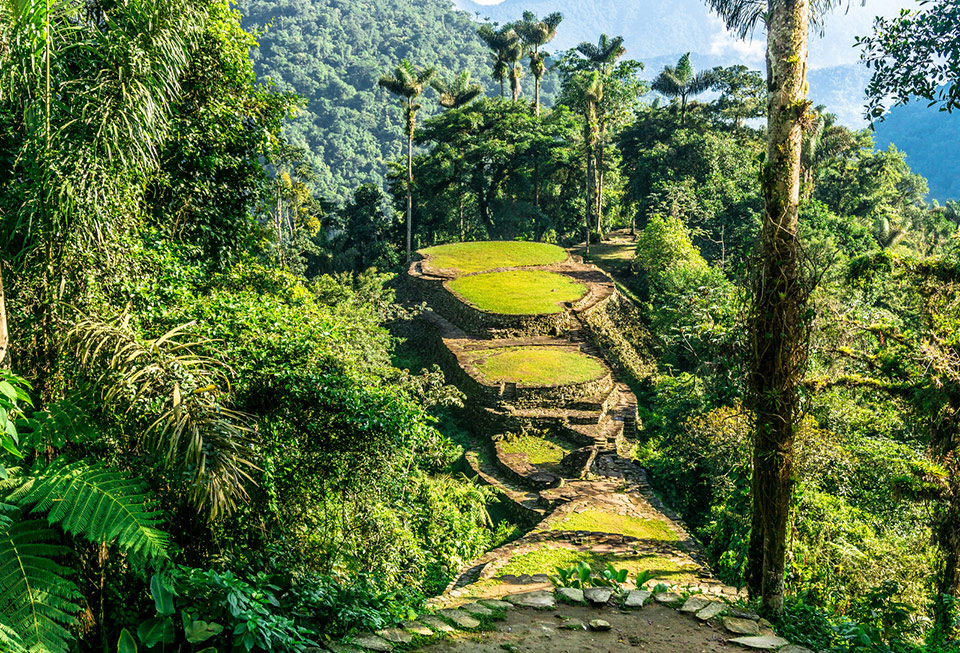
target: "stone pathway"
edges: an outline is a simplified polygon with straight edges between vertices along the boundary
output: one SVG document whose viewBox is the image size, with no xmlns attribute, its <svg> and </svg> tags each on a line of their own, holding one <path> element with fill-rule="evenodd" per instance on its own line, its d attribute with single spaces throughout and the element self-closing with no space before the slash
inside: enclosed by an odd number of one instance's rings
<svg viewBox="0 0 960 653">
<path fill-rule="evenodd" d="M 662 653 L 729 650 L 730 646 L 798 653 L 805 652 L 776 637 L 765 623 L 730 606 L 744 595 L 714 579 L 698 546 L 681 521 L 652 492 L 644 471 L 628 457 L 638 426 L 636 398 L 607 360 L 590 324 L 609 318 L 602 313 L 617 296 L 616 285 L 598 268 L 572 256 L 566 262 L 541 268 L 576 278 L 589 292 L 558 316 L 499 316 L 468 308 L 445 285 L 456 275 L 430 267 L 428 259 L 411 264 L 407 292 L 411 301 L 426 301 L 433 310 L 423 314 L 418 335 L 431 337 L 449 380 L 466 393 L 478 444 L 466 457 L 477 478 L 497 488 L 520 522 L 532 529 L 524 537 L 466 564 L 442 595 L 429 603 L 430 613 L 391 629 L 354 636 L 349 642 L 327 645 L 331 651 L 387 651 L 414 648 L 430 651 L 642 651 Z M 490 383 L 473 365 L 479 351 L 503 346 L 560 347 L 578 351 L 602 361 L 607 372 L 598 380 L 561 386 Z M 628 581 L 622 588 L 555 589 L 549 578 L 560 560 L 565 567 L 577 559 L 631 570 L 630 581 L 642 570 L 658 576 L 638 587 Z M 498 440 L 505 433 L 543 434 L 572 444 L 562 461 L 549 467 L 531 463 L 526 454 L 508 453 Z M 606 254 L 620 258 L 633 245 L 622 238 Z"/>
<path fill-rule="evenodd" d="M 339 653 L 417 649 L 426 652 L 454 651 L 472 653 L 523 651 L 527 653 L 621 652 L 670 653 L 681 651 L 721 652 L 730 650 L 777 651 L 781 653 L 812 653 L 777 636 L 766 621 L 731 604 L 725 597 L 687 592 L 658 592 L 592 587 L 528 591 L 507 595 L 504 600 L 482 600 L 420 616 L 415 620 L 401 622 L 400 627 L 359 634 L 343 642 L 327 644 L 327 650 Z"/>
</svg>

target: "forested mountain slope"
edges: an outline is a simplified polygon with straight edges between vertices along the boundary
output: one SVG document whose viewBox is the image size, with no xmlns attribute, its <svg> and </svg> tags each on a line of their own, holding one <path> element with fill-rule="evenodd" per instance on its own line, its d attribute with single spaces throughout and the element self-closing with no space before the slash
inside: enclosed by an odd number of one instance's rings
<svg viewBox="0 0 960 653">
<path fill-rule="evenodd" d="M 929 182 L 931 199 L 942 201 L 960 198 L 960 114 L 941 112 L 926 106 L 926 102 L 916 102 L 892 109 L 885 120 L 875 126 L 877 148 L 886 148 L 891 142 L 907 154 L 908 162 L 912 169 L 924 175 Z"/>
<path fill-rule="evenodd" d="M 381 0 L 240 0 L 239 5 L 247 29 L 262 29 L 259 50 L 252 53 L 259 76 L 271 78 L 280 90 L 293 91 L 306 98 L 306 106 L 288 122 L 284 132 L 293 144 L 308 148 L 319 175 L 318 192 L 331 199 L 340 199 L 364 182 L 382 183 L 388 162 L 401 154 L 403 122 L 397 100 L 376 85 L 379 77 L 405 57 L 421 66 L 435 66 L 445 74 L 469 69 L 492 90 L 487 71 L 489 55 L 467 13 L 456 10 L 448 0 L 419 0 L 415 2 Z M 424 117 L 431 115 L 435 106 L 432 91 L 423 97 Z"/>
</svg>

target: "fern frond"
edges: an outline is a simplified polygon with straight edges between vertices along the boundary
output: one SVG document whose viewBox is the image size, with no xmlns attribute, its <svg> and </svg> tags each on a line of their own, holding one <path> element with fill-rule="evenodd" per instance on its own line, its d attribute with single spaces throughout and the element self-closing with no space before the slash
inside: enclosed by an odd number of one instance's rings
<svg viewBox="0 0 960 653">
<path fill-rule="evenodd" d="M 112 544 L 125 551 L 149 558 L 166 558 L 169 541 L 167 534 L 160 530 L 161 516 L 155 501 L 141 482 L 126 477 L 100 463 L 85 460 L 70 462 L 64 458 L 59 458 L 42 470 L 29 475 L 7 499 L 25 508 L 32 505 L 31 513 L 47 513 L 48 524 L 56 524 L 71 535 L 81 535 L 95 542 Z"/>
<path fill-rule="evenodd" d="M 26 649 L 23 646 L 20 638 L 17 632 L 10 626 L 3 621 L 2 615 L 0 615 L 0 650 L 4 653 L 26 653 Z"/>
<path fill-rule="evenodd" d="M 79 597 L 79 590 L 68 577 L 69 569 L 58 564 L 55 559 L 65 554 L 67 549 L 55 543 L 62 536 L 41 520 L 21 520 L 0 531 L 0 619 L 8 629 L 18 635 L 20 647 L 29 650 L 52 651 L 66 651 L 72 636 L 67 629 L 75 623 L 79 607 L 75 602 Z"/>
</svg>

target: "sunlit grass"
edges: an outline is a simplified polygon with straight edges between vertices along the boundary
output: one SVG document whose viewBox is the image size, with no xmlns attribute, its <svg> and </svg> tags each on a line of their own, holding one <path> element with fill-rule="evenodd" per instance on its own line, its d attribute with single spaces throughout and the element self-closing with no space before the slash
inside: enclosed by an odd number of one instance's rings
<svg viewBox="0 0 960 653">
<path fill-rule="evenodd" d="M 659 577 L 675 583 L 687 579 L 691 573 L 673 561 L 653 555 L 634 555 L 588 552 L 551 546 L 547 545 L 538 549 L 524 553 L 515 556 L 496 573 L 500 576 L 507 575 L 519 576 L 525 574 L 555 574 L 557 568 L 570 568 L 582 561 L 587 563 L 597 570 L 602 570 L 608 562 L 618 569 L 628 569 L 631 581 L 639 571 L 649 570 Z"/>
<path fill-rule="evenodd" d="M 562 303 L 578 300 L 586 293 L 586 287 L 561 274 L 543 271 L 503 271 L 462 277 L 449 283 L 450 289 L 481 310 L 496 313 L 512 315 L 545 314 L 557 313 L 563 310 Z"/>
<path fill-rule="evenodd" d="M 501 443 L 501 449 L 506 453 L 519 453 L 526 454 L 529 462 L 534 465 L 556 465 L 570 451 L 554 441 L 531 435 L 519 435 L 505 438 Z"/>
<path fill-rule="evenodd" d="M 664 521 L 655 519 L 645 519 L 605 512 L 589 510 L 578 513 L 574 513 L 562 520 L 551 525 L 551 530 L 557 530 L 590 531 L 608 533 L 615 533 L 638 538 L 665 541 L 678 541 L 678 535 Z"/>
<path fill-rule="evenodd" d="M 430 263 L 434 268 L 458 270 L 463 273 L 472 273 L 507 267 L 546 265 L 562 262 L 567 259 L 567 252 L 558 246 L 544 243 L 513 241 L 489 241 L 479 242 L 457 243 L 433 247 L 421 250 L 422 254 L 430 257 Z"/>
<path fill-rule="evenodd" d="M 602 377 L 607 370 L 600 361 L 575 350 L 563 349 L 556 347 L 540 347 L 533 346 L 489 349 L 474 353 L 471 361 L 483 376 L 493 383 L 508 382 L 532 386 L 556 386 L 585 382 Z"/>
</svg>

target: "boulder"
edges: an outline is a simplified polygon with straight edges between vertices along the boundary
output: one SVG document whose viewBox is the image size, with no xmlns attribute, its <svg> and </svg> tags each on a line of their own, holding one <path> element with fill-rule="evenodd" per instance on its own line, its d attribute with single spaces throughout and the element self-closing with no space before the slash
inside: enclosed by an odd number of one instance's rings
<svg viewBox="0 0 960 653">
<path fill-rule="evenodd" d="M 511 603 L 494 599 L 482 599 L 477 602 L 493 610 L 505 611 L 513 608 L 513 605 Z"/>
</svg>

